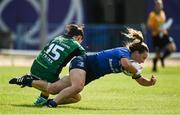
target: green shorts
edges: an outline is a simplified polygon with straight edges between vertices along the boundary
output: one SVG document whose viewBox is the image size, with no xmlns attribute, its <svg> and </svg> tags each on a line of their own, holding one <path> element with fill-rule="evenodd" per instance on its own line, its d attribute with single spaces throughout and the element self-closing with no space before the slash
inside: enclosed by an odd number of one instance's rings
<svg viewBox="0 0 180 115">
<path fill-rule="evenodd" d="M 59 75 L 55 74 L 51 72 L 47 69 L 40 65 L 38 62 L 34 61 L 33 63 L 30 71 L 32 76 L 33 76 L 39 79 L 44 80 L 48 82 L 51 82 L 52 83 L 58 80 L 59 80 Z"/>
</svg>

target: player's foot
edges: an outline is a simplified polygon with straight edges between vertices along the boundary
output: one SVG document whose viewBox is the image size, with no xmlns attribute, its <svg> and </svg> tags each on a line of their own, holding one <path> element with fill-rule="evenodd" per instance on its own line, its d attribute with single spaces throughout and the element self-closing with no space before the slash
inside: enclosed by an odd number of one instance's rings
<svg viewBox="0 0 180 115">
<path fill-rule="evenodd" d="M 9 84 L 13 84 L 20 85 L 22 87 L 28 86 L 31 87 L 33 86 L 31 86 L 33 78 L 29 75 L 24 75 L 24 76 L 17 78 L 12 78 L 9 82 Z"/>
<path fill-rule="evenodd" d="M 57 103 L 54 101 L 52 100 L 54 99 L 48 99 L 47 104 L 46 102 L 46 106 L 50 108 L 54 108 L 57 107 Z"/>
<path fill-rule="evenodd" d="M 163 68 L 165 67 L 164 60 L 164 58 L 159 59 L 161 60 L 161 64 Z"/>
<path fill-rule="evenodd" d="M 40 96 L 40 97 L 37 98 L 36 102 L 34 102 L 35 107 L 36 106 L 40 106 L 40 107 L 45 105 L 47 103 L 48 99 L 46 99 Z"/>
</svg>

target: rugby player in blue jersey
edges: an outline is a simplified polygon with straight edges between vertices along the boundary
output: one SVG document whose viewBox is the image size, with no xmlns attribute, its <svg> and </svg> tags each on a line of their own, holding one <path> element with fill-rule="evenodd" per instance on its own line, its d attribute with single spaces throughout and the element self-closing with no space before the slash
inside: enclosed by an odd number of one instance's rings
<svg viewBox="0 0 180 115">
<path fill-rule="evenodd" d="M 40 80 L 33 80 L 29 83 L 27 84 L 31 84 L 30 87 L 38 87 L 40 90 L 45 91 L 52 94 L 57 94 L 57 95 L 53 100 L 49 100 L 46 105 L 49 107 L 56 107 L 58 104 L 71 103 L 77 102 L 81 100 L 81 97 L 79 93 L 83 90 L 84 86 L 91 82 L 92 81 L 97 79 L 107 74 L 114 73 L 119 73 L 125 71 L 125 70 L 131 73 L 132 73 L 132 78 L 136 80 L 140 85 L 145 86 L 151 86 L 155 84 L 156 82 L 156 78 L 152 75 L 151 79 L 147 79 L 142 76 L 141 77 L 141 72 L 138 70 L 132 65 L 130 60 L 134 60 L 138 62 L 139 63 L 144 63 L 148 56 L 149 50 L 146 44 L 143 42 L 144 40 L 141 32 L 136 30 L 132 29 L 129 28 L 127 32 L 128 33 L 124 33 L 125 36 L 129 38 L 133 39 L 133 42 L 127 45 L 127 47 L 120 47 L 102 51 L 89 55 L 79 56 L 75 58 L 71 61 L 69 72 L 69 75 L 62 78 L 62 79 L 51 84 L 48 83 Z M 22 84 L 23 85 L 29 86 L 30 85 Z"/>
</svg>

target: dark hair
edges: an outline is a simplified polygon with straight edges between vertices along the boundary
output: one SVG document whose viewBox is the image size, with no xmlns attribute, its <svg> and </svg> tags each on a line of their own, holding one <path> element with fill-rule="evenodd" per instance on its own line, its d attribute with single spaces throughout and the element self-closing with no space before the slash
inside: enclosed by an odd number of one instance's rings
<svg viewBox="0 0 180 115">
<path fill-rule="evenodd" d="M 131 39 L 133 40 L 131 42 L 126 44 L 126 48 L 127 46 L 129 48 L 131 52 L 138 51 L 140 53 L 144 53 L 145 51 L 149 52 L 149 50 L 148 46 L 144 43 L 144 39 L 142 34 L 141 31 L 138 31 L 131 28 L 127 28 L 127 33 L 122 33 L 122 34 Z"/>
<path fill-rule="evenodd" d="M 140 53 L 144 53 L 145 51 L 149 52 L 149 48 L 147 46 L 144 42 L 140 43 L 135 43 L 130 45 L 129 48 L 131 52 L 138 51 Z"/>
<path fill-rule="evenodd" d="M 66 25 L 66 30 L 65 35 L 69 36 L 67 37 L 72 37 L 80 35 L 80 37 L 81 35 L 83 40 L 84 38 L 84 34 L 83 30 L 84 26 L 83 25 L 79 26 L 81 25 L 72 24 L 68 24 L 70 25 Z"/>
</svg>

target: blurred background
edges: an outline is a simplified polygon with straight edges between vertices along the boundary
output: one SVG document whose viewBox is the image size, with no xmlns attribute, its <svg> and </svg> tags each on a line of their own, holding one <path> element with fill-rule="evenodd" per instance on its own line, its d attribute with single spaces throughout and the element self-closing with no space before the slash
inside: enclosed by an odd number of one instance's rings
<svg viewBox="0 0 180 115">
<path fill-rule="evenodd" d="M 13 49 L 14 52 L 21 50 L 26 51 L 33 50 L 40 50 L 48 42 L 54 37 L 59 35 L 63 33 L 65 25 L 70 23 L 85 24 L 85 40 L 83 43 L 83 45 L 88 52 L 94 52 L 105 49 L 110 48 L 121 46 L 123 45 L 123 38 L 120 32 L 126 27 L 132 27 L 142 31 L 144 35 L 146 42 L 150 48 L 150 51 L 153 52 L 152 43 L 149 31 L 146 26 L 149 13 L 154 7 L 154 0 L 0 0 L 0 49 Z M 177 52 L 180 52 L 180 39 L 180 0 L 164 0 L 164 9 L 167 15 L 167 19 L 172 18 L 173 20 L 173 24 L 170 29 L 170 34 L 174 39 L 177 46 Z"/>
</svg>

